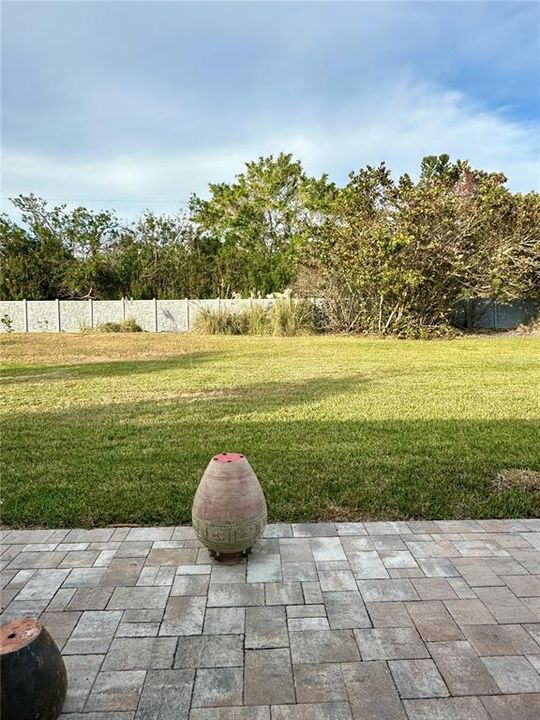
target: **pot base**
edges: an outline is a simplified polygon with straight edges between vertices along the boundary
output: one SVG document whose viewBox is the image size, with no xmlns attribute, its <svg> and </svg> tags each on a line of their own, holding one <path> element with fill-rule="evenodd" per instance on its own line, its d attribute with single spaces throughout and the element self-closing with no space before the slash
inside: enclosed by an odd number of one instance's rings
<svg viewBox="0 0 540 720">
<path fill-rule="evenodd" d="M 251 553 L 252 549 L 251 547 L 243 551 L 232 553 L 220 553 L 212 550 L 208 551 L 212 559 L 216 562 L 223 565 L 228 565 L 230 566 L 239 564 L 244 557 Z"/>
</svg>

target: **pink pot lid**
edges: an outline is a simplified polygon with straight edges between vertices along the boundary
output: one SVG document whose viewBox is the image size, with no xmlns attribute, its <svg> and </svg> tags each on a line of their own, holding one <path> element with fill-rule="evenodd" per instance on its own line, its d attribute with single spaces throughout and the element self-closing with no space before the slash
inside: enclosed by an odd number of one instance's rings
<svg viewBox="0 0 540 720">
<path fill-rule="evenodd" d="M 213 460 L 218 462 L 227 463 L 234 462 L 238 462 L 245 459 L 245 455 L 238 453 L 222 453 L 213 457 Z"/>
</svg>

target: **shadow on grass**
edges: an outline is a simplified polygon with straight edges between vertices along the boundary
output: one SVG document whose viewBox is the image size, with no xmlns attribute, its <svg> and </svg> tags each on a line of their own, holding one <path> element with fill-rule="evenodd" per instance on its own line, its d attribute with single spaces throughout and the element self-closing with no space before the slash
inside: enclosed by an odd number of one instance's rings
<svg viewBox="0 0 540 720">
<path fill-rule="evenodd" d="M 55 365 L 22 367 L 7 367 L 0 369 L 0 381 L 2 385 L 18 384 L 27 382 L 36 383 L 60 382 L 66 380 L 71 380 L 91 378 L 120 377 L 166 371 L 172 369 L 190 368 L 217 361 L 222 358 L 222 353 L 218 351 L 201 351 L 181 354 L 161 359 L 157 358 L 144 360 L 138 359 L 131 361 L 101 361 Z"/>
<path fill-rule="evenodd" d="M 214 453 L 226 450 L 242 451 L 248 456 L 262 482 L 273 520 L 442 518 L 457 517 L 524 517 L 540 515 L 540 494 L 521 490 L 494 493 L 489 480 L 503 468 L 540 469 L 539 424 L 524 420 L 344 420 L 323 418 L 304 406 L 332 396 L 337 404 L 354 388 L 361 391 L 367 381 L 358 375 L 346 378 L 322 378 L 296 383 L 270 383 L 229 389 L 233 395 L 212 398 L 213 402 L 190 403 L 167 400 L 117 404 L 51 412 L 14 413 L 4 422 L 2 455 L 4 500 L 3 519 L 7 524 L 42 524 L 48 526 L 89 526 L 121 522 L 172 524 L 189 521 L 193 495 L 204 468 Z M 302 417 L 294 416 L 301 407 Z"/>
</svg>

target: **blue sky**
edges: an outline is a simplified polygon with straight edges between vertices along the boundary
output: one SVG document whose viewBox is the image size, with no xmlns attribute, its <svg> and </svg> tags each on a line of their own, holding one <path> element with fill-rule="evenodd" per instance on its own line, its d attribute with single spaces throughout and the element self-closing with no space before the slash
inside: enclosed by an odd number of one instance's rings
<svg viewBox="0 0 540 720">
<path fill-rule="evenodd" d="M 2 198 L 30 191 L 55 201 L 66 199 L 93 207 L 114 207 L 123 215 L 134 216 L 147 207 L 164 213 L 182 208 L 192 192 L 205 193 L 208 182 L 231 180 L 247 160 L 284 150 L 300 158 L 310 174 L 328 173 L 338 183 L 345 182 L 348 171 L 385 160 L 396 175 L 405 171 L 416 174 L 422 155 L 445 152 L 470 160 L 474 166 L 505 172 L 513 190 L 540 189 L 540 46 L 540 4 L 535 2 L 159 2 L 3 1 L 2 6 Z"/>
</svg>

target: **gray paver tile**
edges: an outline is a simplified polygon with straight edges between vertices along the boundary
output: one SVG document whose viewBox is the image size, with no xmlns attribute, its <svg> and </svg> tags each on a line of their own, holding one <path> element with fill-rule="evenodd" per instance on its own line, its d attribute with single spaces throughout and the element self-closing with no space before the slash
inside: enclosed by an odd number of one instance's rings
<svg viewBox="0 0 540 720">
<path fill-rule="evenodd" d="M 509 588 L 505 587 L 484 587 L 480 588 L 476 588 L 476 593 L 479 598 L 492 613 L 498 623 L 523 623 L 534 622 L 536 618 L 535 614 L 520 600 L 519 600 Z"/>
<path fill-rule="evenodd" d="M 326 617 L 326 610 L 324 604 L 314 604 L 310 605 L 291 605 L 286 607 L 287 615 L 288 619 L 295 618 L 324 617 Z"/>
<path fill-rule="evenodd" d="M 206 602 L 205 598 L 196 596 L 178 596 L 169 598 L 166 606 L 162 624 L 159 632 L 160 636 L 179 635 L 198 635 L 202 633 Z"/>
<path fill-rule="evenodd" d="M 261 650 L 246 650 L 245 657 L 244 684 L 244 702 L 248 705 L 270 705 L 295 702 L 295 695 L 290 654 L 288 649 L 263 649 Z"/>
<path fill-rule="evenodd" d="M 346 702 L 325 702 L 327 703 L 287 705 L 276 705 L 272 707 L 272 720 L 352 720 L 350 705 Z"/>
<path fill-rule="evenodd" d="M 337 524 L 337 531 L 339 536 L 350 536 L 367 535 L 367 531 L 365 528 L 364 523 L 358 522 L 341 522 Z"/>
<path fill-rule="evenodd" d="M 446 578 L 438 577 L 432 578 L 413 579 L 412 583 L 421 599 L 426 601 L 433 600 L 439 600 L 454 599 L 458 597 L 455 591 Z"/>
<path fill-rule="evenodd" d="M 414 700 L 405 700 L 404 703 L 409 720 L 490 720 L 488 715 L 484 707 L 478 698 L 461 697 L 457 698 L 450 698 Z"/>
<path fill-rule="evenodd" d="M 146 674 L 144 671 L 113 671 L 109 672 L 99 672 L 85 706 L 85 711 L 115 711 L 136 710 Z"/>
<path fill-rule="evenodd" d="M 108 609 L 160 609 L 164 608 L 167 602 L 169 591 L 169 587 L 119 587 L 114 589 L 113 593 L 108 605 Z"/>
<path fill-rule="evenodd" d="M 457 600 L 453 600 L 443 601 L 446 607 L 456 622 L 459 626 L 487 624 L 496 624 L 496 621 L 492 614 L 480 600 L 468 599 L 461 599 Z"/>
<path fill-rule="evenodd" d="M 208 589 L 210 576 L 205 574 L 201 575 L 177 575 L 174 580 L 171 590 L 170 595 L 173 596 L 187 595 L 206 596 Z"/>
<path fill-rule="evenodd" d="M 57 591 L 55 595 L 48 605 L 47 607 L 47 611 L 63 611 L 68 607 L 69 603 L 76 592 L 76 588 L 62 588 Z"/>
<path fill-rule="evenodd" d="M 450 694 L 433 660 L 427 659 L 407 659 L 405 660 L 399 660 L 389 661 L 389 666 L 401 698 L 417 698 L 446 697 Z"/>
<path fill-rule="evenodd" d="M 280 552 L 282 562 L 313 562 L 314 560 L 310 542 L 308 538 L 285 538 L 279 541 L 279 554 Z"/>
<path fill-rule="evenodd" d="M 11 561 L 7 567 L 16 569 L 39 568 L 49 569 L 58 567 L 66 553 L 57 551 L 49 552 L 38 552 L 19 552 Z"/>
<path fill-rule="evenodd" d="M 132 670 L 167 669 L 172 667 L 176 644 L 176 639 L 167 637 L 138 637 L 136 638 L 115 638 L 108 651 L 102 667 L 103 670 Z"/>
<path fill-rule="evenodd" d="M 424 641 L 434 641 L 457 640 L 463 639 L 463 635 L 460 629 L 444 605 L 441 601 L 423 601 L 419 602 L 406 604 L 407 609 L 419 633 Z"/>
<path fill-rule="evenodd" d="M 94 587 L 101 584 L 105 574 L 106 570 L 105 568 L 76 568 L 71 571 L 63 584 L 63 588 Z"/>
<path fill-rule="evenodd" d="M 371 627 L 371 622 L 361 596 L 357 590 L 353 592 L 327 592 L 323 593 L 324 600 L 329 624 L 332 629 L 337 629 L 360 628 Z"/>
<path fill-rule="evenodd" d="M 317 582 L 301 582 L 304 601 L 307 604 L 323 604 L 323 598 L 319 583 Z"/>
<path fill-rule="evenodd" d="M 116 552 L 116 558 L 146 558 L 152 547 L 152 542 L 148 541 L 144 542 L 135 542 L 124 541 L 120 545 Z"/>
<path fill-rule="evenodd" d="M 363 661 L 372 660 L 412 659 L 430 658 L 426 647 L 416 629 L 412 628 L 386 628 L 364 629 L 355 630 L 354 632 Z"/>
<path fill-rule="evenodd" d="M 449 641 L 445 642 L 428 643 L 428 649 L 448 687 L 453 696 L 480 695 L 487 695 L 497 693 L 498 688 L 492 677 L 471 646 L 468 641 Z"/>
<path fill-rule="evenodd" d="M 318 573 L 314 562 L 284 562 L 282 565 L 282 577 L 284 581 L 318 581 Z"/>
<path fill-rule="evenodd" d="M 154 637 L 158 635 L 160 626 L 160 622 L 137 622 L 133 623 L 125 622 L 121 622 L 119 625 L 115 635 L 117 637 L 137 638 L 150 637 Z"/>
<path fill-rule="evenodd" d="M 304 598 L 301 582 L 283 582 L 281 583 L 264 583 L 266 605 L 293 605 L 302 604 Z M 261 604 L 259 603 L 251 603 L 254 604 Z"/>
<path fill-rule="evenodd" d="M 343 570 L 323 571 L 319 570 L 319 580 L 322 592 L 335 591 L 357 591 L 357 586 L 354 577 L 351 571 L 347 570 Z"/>
<path fill-rule="evenodd" d="M 357 583 L 363 598 L 366 602 L 419 600 L 419 597 L 410 580 L 406 579 L 390 579 L 388 580 L 358 580 Z"/>
<path fill-rule="evenodd" d="M 88 588 L 80 588 L 75 590 L 67 606 L 71 610 L 104 610 L 106 607 L 112 595 L 113 589 L 108 587 L 92 587 Z"/>
<path fill-rule="evenodd" d="M 481 625 L 475 626 L 471 625 L 463 627 L 463 631 L 467 639 L 478 654 L 482 656 L 532 654 L 540 653 L 540 647 L 529 634 L 519 625 Z"/>
<path fill-rule="evenodd" d="M 275 605 L 277 606 L 255 607 L 247 607 L 245 613 L 245 647 L 252 649 L 273 648 L 288 647 L 289 643 L 285 610 L 283 606 Z"/>
<path fill-rule="evenodd" d="M 376 551 L 368 551 L 356 552 L 353 556 L 349 556 L 352 571 L 356 579 L 386 579 L 390 576 L 379 555 Z"/>
<path fill-rule="evenodd" d="M 105 570 L 104 568 L 100 584 L 108 586 L 123 587 L 135 586 L 143 566 L 144 558 L 115 558 Z"/>
<path fill-rule="evenodd" d="M 87 611 L 83 612 L 66 645 L 63 649 L 63 654 L 102 654 L 107 652 L 122 616 L 122 611 Z"/>
<path fill-rule="evenodd" d="M 264 538 L 273 538 L 292 537 L 292 528 L 290 524 L 282 523 L 275 523 L 273 524 L 268 524 L 265 528 L 263 535 Z"/>
<path fill-rule="evenodd" d="M 359 660 L 360 656 L 352 632 L 348 630 L 331 630 L 329 631 L 314 631 L 294 632 L 290 633 L 290 642 L 292 659 L 295 664 L 316 663 L 354 662 Z"/>
<path fill-rule="evenodd" d="M 195 672 L 191 670 L 151 670 L 147 672 L 135 720 L 180 720 L 188 717 Z"/>
<path fill-rule="evenodd" d="M 237 706 L 242 704 L 242 669 L 235 667 L 199 669 L 196 672 L 196 677 L 192 700 L 192 707 L 204 707 Z"/>
<path fill-rule="evenodd" d="M 215 564 L 211 566 L 210 584 L 218 583 L 223 584 L 242 583 L 242 584 L 246 583 L 247 568 L 245 563 L 241 563 L 241 564 L 234 566 L 219 565 Z"/>
<path fill-rule="evenodd" d="M 540 715 L 540 694 L 528 694 L 526 695 L 515 695 L 487 697 L 483 697 L 482 701 L 492 720 L 537 720 Z"/>
<path fill-rule="evenodd" d="M 519 656 L 507 656 L 482 657 L 482 660 L 493 677 L 495 681 L 503 693 L 536 693 L 540 692 L 540 676 L 531 664 L 525 657 Z"/>
<path fill-rule="evenodd" d="M 68 679 L 68 685 L 66 699 L 62 709 L 63 713 L 73 713 L 82 711 L 89 694 L 104 658 L 104 655 L 73 655 L 64 657 L 64 661 L 66 668 Z"/>
<path fill-rule="evenodd" d="M 424 573 L 428 577 L 459 577 L 459 572 L 450 560 L 446 558 L 417 558 L 418 563 Z"/>
<path fill-rule="evenodd" d="M 81 612 L 46 612 L 41 615 L 40 620 L 42 624 L 52 636 L 61 650 L 79 620 Z"/>
<path fill-rule="evenodd" d="M 166 566 L 162 567 L 158 566 L 146 566 L 142 568 L 136 584 L 138 586 L 171 586 L 173 583 L 176 576 L 176 568 L 171 566 Z"/>
<path fill-rule="evenodd" d="M 20 601 L 46 599 L 50 601 L 65 580 L 69 574 L 69 570 L 63 569 L 40 569 L 32 576 L 21 590 L 17 599 Z"/>
<path fill-rule="evenodd" d="M 211 583 L 209 587 L 207 607 L 228 607 L 243 606 L 264 605 L 264 584 L 260 583 L 241 584 L 239 583 L 225 583 L 213 584 Z"/>
<path fill-rule="evenodd" d="M 89 530 L 81 529 L 73 529 L 68 532 L 63 539 L 63 543 L 79 543 L 102 542 L 110 541 L 115 530 L 107 528 L 102 529 L 93 529 Z"/>
<path fill-rule="evenodd" d="M 316 537 L 311 539 L 311 547 L 313 555 L 313 559 L 317 562 L 324 561 L 339 561 L 346 560 L 346 556 L 343 550 L 339 537 Z"/>
<path fill-rule="evenodd" d="M 406 716 L 394 682 L 386 662 L 363 662 L 341 665 L 342 671 L 347 689 L 350 702 L 355 720 L 405 720 Z"/>
<path fill-rule="evenodd" d="M 162 566 L 178 566 L 182 564 L 195 564 L 198 552 L 196 548 L 170 549 L 157 549 L 154 547 L 146 557 L 145 564 L 149 566 L 155 565 Z"/>
<path fill-rule="evenodd" d="M 287 627 L 290 632 L 296 632 L 310 630 L 331 630 L 327 617 L 305 617 L 303 618 L 291 618 L 287 620 Z"/>
<path fill-rule="evenodd" d="M 143 527 L 139 528 L 131 528 L 127 536 L 127 541 L 159 541 L 163 540 L 166 541 L 171 540 L 175 529 L 171 527 Z"/>
<path fill-rule="evenodd" d="M 338 535 L 335 523 L 298 523 L 292 525 L 293 535 L 295 537 L 329 537 Z"/>
<path fill-rule="evenodd" d="M 486 562 L 471 562 L 470 560 L 464 561 L 454 560 L 454 564 L 463 578 L 472 588 L 485 587 L 503 586 L 504 582 L 499 577 L 489 566 Z"/>
<path fill-rule="evenodd" d="M 270 706 L 251 706 L 249 707 L 231 707 L 209 708 L 195 708 L 191 710 L 189 720 L 271 720 L 270 715 Z"/>
<path fill-rule="evenodd" d="M 243 634 L 245 630 L 245 608 L 228 608 L 207 608 L 205 616 L 203 634 L 211 635 L 232 634 Z"/>
<path fill-rule="evenodd" d="M 501 578 L 515 595 L 519 597 L 540 597 L 540 575 L 520 575 L 518 576 L 512 575 L 501 576 Z"/>
<path fill-rule="evenodd" d="M 241 635 L 200 635 L 196 636 L 179 637 L 174 664 L 174 668 L 190 668 L 235 667 L 243 665 L 243 644 Z"/>
<path fill-rule="evenodd" d="M 281 559 L 279 554 L 253 554 L 248 557 L 247 572 L 247 583 L 279 582 L 282 580 Z"/>
<path fill-rule="evenodd" d="M 372 623 L 374 627 L 402 627 L 413 626 L 414 624 L 406 608 L 405 602 L 367 602 L 366 607 Z"/>
</svg>

